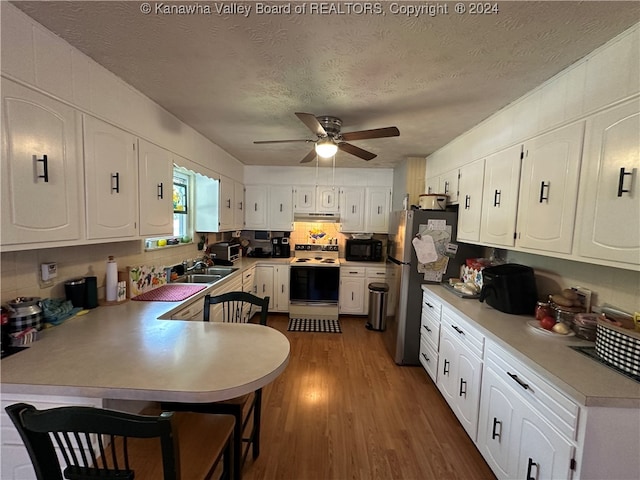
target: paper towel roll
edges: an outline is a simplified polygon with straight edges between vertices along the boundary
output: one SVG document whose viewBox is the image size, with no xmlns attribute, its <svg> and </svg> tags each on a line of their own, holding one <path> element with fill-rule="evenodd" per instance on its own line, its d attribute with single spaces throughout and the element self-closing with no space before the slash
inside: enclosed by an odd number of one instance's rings
<svg viewBox="0 0 640 480">
<path fill-rule="evenodd" d="M 105 286 L 106 294 L 106 301 L 117 301 L 118 277 L 117 264 L 115 261 L 113 256 L 109 256 L 109 258 L 106 267 L 106 282 Z"/>
</svg>

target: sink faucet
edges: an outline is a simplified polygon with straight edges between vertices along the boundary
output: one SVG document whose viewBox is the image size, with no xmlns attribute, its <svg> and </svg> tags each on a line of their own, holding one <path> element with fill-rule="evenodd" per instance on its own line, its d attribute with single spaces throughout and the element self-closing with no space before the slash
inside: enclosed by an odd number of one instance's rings
<svg viewBox="0 0 640 480">
<path fill-rule="evenodd" d="M 203 270 L 207 268 L 207 264 L 203 261 L 197 261 L 193 266 L 186 268 L 186 271 L 190 272 L 194 270 Z"/>
</svg>

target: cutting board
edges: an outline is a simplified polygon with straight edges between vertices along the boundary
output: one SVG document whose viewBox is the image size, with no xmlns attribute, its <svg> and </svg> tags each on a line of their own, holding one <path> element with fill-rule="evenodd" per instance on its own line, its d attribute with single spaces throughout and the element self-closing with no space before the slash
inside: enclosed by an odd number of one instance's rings
<svg viewBox="0 0 640 480">
<path fill-rule="evenodd" d="M 170 302 L 181 301 L 186 299 L 204 289 L 207 288 L 207 285 L 191 285 L 167 284 L 133 297 L 132 300 L 137 301 L 165 301 Z"/>
</svg>

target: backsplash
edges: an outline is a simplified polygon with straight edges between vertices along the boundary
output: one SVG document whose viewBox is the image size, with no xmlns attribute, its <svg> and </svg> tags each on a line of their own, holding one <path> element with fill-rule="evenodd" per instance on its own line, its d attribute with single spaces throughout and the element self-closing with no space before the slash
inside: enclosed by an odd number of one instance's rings
<svg viewBox="0 0 640 480">
<path fill-rule="evenodd" d="M 196 243 L 159 248 L 155 250 L 145 251 L 143 239 L 134 241 L 64 247 L 28 251 L 4 252 L 0 255 L 1 280 L 0 285 L 1 295 L 0 300 L 2 305 L 19 296 L 35 296 L 45 298 L 65 298 L 64 283 L 73 278 L 88 276 L 96 276 L 98 285 L 98 298 L 105 299 L 105 290 L 106 263 L 109 255 L 114 255 L 119 270 L 125 270 L 127 266 L 138 265 L 172 265 L 180 263 L 186 259 L 200 258 L 203 252 L 197 250 Z M 55 261 L 58 265 L 58 274 L 52 286 L 41 287 L 40 276 L 40 264 Z M 209 233 L 208 238 L 210 243 L 224 240 L 229 235 Z"/>
</svg>

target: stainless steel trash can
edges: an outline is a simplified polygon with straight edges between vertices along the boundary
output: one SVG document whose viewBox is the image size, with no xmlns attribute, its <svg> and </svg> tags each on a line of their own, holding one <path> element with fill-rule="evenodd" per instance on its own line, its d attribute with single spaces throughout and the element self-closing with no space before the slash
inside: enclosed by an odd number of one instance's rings
<svg viewBox="0 0 640 480">
<path fill-rule="evenodd" d="M 389 288 L 388 284 L 384 283 L 370 283 L 368 287 L 369 289 L 369 304 L 368 321 L 365 327 L 371 330 L 382 331 L 386 330 L 386 321 L 387 299 Z"/>
</svg>

